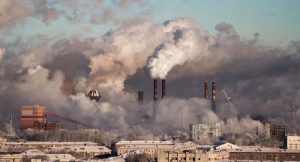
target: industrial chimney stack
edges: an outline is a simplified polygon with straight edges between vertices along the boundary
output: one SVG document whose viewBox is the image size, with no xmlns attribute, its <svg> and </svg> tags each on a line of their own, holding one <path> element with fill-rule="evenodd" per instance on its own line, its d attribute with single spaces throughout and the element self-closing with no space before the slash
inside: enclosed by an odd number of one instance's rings
<svg viewBox="0 0 300 162">
<path fill-rule="evenodd" d="M 157 102 L 156 101 L 158 100 L 157 91 L 157 79 L 154 79 L 153 86 L 153 101 Z"/>
<path fill-rule="evenodd" d="M 211 97 L 212 107 L 212 111 L 215 112 L 216 112 L 216 83 L 214 80 L 212 83 L 212 97 L 211 95 L 212 99 Z"/>
<path fill-rule="evenodd" d="M 204 84 L 204 98 L 207 99 L 208 99 L 208 81 L 205 81 Z"/>
<path fill-rule="evenodd" d="M 162 79 L 162 100 L 166 95 L 166 80 L 164 79 Z"/>
<path fill-rule="evenodd" d="M 144 94 L 143 91 L 138 91 L 138 101 L 139 103 L 143 103 L 143 98 Z"/>
</svg>

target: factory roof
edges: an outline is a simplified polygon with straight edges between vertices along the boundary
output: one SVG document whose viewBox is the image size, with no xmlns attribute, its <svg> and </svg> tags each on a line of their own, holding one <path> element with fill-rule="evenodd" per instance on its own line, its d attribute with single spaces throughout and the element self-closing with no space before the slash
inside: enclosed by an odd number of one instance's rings
<svg viewBox="0 0 300 162">
<path fill-rule="evenodd" d="M 88 152 L 101 153 L 99 152 L 104 153 L 110 153 L 111 151 L 111 150 L 104 146 L 75 146 L 71 147 L 55 147 L 54 150 L 65 150 L 69 151 L 82 152 Z"/>
<path fill-rule="evenodd" d="M 300 153 L 300 149 L 285 149 L 271 148 L 253 147 L 252 148 L 248 147 L 249 148 L 245 148 L 229 149 L 224 149 L 221 151 L 234 152 L 258 152 L 256 153 L 262 152 L 283 153 Z"/>
<path fill-rule="evenodd" d="M 127 144 L 134 145 L 153 145 L 151 144 L 160 145 L 174 145 L 174 142 L 172 141 L 120 141 L 115 144 L 117 145 L 129 145 Z"/>
<path fill-rule="evenodd" d="M 23 144 L 32 145 L 97 145 L 97 143 L 93 142 L 54 142 L 38 141 L 26 141 L 22 142 L 5 142 L 2 144 L 9 145 L 19 145 Z"/>
</svg>

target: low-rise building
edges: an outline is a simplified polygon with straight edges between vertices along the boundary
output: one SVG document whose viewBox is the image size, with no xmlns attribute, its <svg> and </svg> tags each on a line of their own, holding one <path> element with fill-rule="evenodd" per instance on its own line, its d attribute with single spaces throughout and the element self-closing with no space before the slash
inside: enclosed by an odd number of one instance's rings
<svg viewBox="0 0 300 162">
<path fill-rule="evenodd" d="M 76 159 L 76 158 L 69 154 L 47 154 L 39 150 L 35 149 L 33 150 L 28 150 L 20 154 L 12 154 L 0 155 L 0 161 L 15 162 L 20 162 L 25 160 L 23 159 L 27 159 L 33 161 L 45 161 L 43 160 L 52 161 L 59 161 L 64 162 L 75 161 Z"/>
<path fill-rule="evenodd" d="M 210 159 L 208 154 L 206 153 L 194 151 L 176 152 L 168 151 L 170 152 L 162 152 L 158 153 L 157 160 L 159 162 L 179 162 L 177 161 L 184 162 L 211 162 L 215 160 Z"/>
<path fill-rule="evenodd" d="M 262 148 L 256 147 L 258 148 L 242 148 L 238 149 L 224 150 L 227 151 L 229 154 L 229 160 L 249 160 L 268 161 L 300 161 L 300 150 L 291 149 L 287 149 L 267 148 Z"/>
<path fill-rule="evenodd" d="M 300 149 L 300 136 L 286 136 L 286 140 L 285 144 L 287 149 Z"/>
<path fill-rule="evenodd" d="M 111 155 L 111 150 L 104 146 L 74 146 L 72 147 L 62 147 L 48 148 L 48 152 L 60 152 L 75 153 L 77 158 L 85 158 L 83 159 L 93 158 L 97 156 L 102 156 L 107 155 L 105 156 Z"/>
<path fill-rule="evenodd" d="M 173 147 L 175 146 L 174 142 L 170 141 L 122 141 L 118 142 L 113 145 L 115 153 L 120 156 L 126 157 L 127 156 L 130 154 L 140 154 L 144 153 L 148 155 L 151 158 L 155 158 L 157 153 L 159 152 L 166 151 L 170 151 L 175 148 Z"/>
</svg>

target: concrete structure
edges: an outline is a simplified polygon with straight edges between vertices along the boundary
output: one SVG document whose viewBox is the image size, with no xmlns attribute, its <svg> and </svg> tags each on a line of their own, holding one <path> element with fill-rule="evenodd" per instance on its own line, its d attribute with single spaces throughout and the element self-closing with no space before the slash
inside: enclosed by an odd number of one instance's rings
<svg viewBox="0 0 300 162">
<path fill-rule="evenodd" d="M 247 160 L 270 161 L 300 161 L 300 150 L 296 150 L 290 149 L 289 150 L 285 149 L 267 148 L 250 148 L 246 149 L 240 149 L 226 150 L 229 154 L 229 160 Z"/>
<path fill-rule="evenodd" d="M 4 155 L 0 155 L 0 161 L 3 162 L 1 161 L 6 162 L 22 162 L 22 160 L 23 156 L 18 154 L 8 154 Z"/>
<path fill-rule="evenodd" d="M 218 142 L 214 144 L 213 143 L 213 148 L 216 150 L 231 149 L 239 149 L 240 147 L 231 143 L 225 141 L 221 141 L 219 142 Z"/>
<path fill-rule="evenodd" d="M 111 154 L 111 150 L 104 146 L 69 146 L 65 147 L 63 146 L 61 147 L 56 147 L 48 148 L 47 152 L 58 152 L 62 151 L 67 152 L 72 152 L 77 154 L 75 155 L 79 158 L 83 158 L 86 159 L 93 158 L 97 156 L 109 155 Z"/>
<path fill-rule="evenodd" d="M 76 158 L 69 154 L 47 154 L 39 150 L 35 149 L 33 150 L 29 150 L 24 152 L 20 154 L 12 154 L 0 155 L 0 161 L 16 162 L 20 162 L 24 160 L 22 159 L 29 159 L 32 161 L 42 161 L 46 159 L 47 161 L 59 161 L 64 162 L 75 161 L 76 159 Z M 45 158 L 45 159 L 41 159 L 41 158 Z"/>
<path fill-rule="evenodd" d="M 98 102 L 101 98 L 101 96 L 98 90 L 91 90 L 86 96 L 90 98 L 92 100 L 94 100 Z"/>
<path fill-rule="evenodd" d="M 197 123 L 199 124 L 194 124 L 190 125 L 191 139 L 193 140 L 197 140 L 210 139 L 214 140 L 219 138 L 221 134 L 220 131 L 220 123 L 209 124 L 205 124 Z"/>
<path fill-rule="evenodd" d="M 157 81 L 158 83 L 157 79 L 154 79 L 153 82 L 153 101 L 157 101 L 158 100 L 157 87 Z"/>
<path fill-rule="evenodd" d="M 127 156 L 130 154 L 140 154 L 144 153 L 148 155 L 151 158 L 155 158 L 158 152 L 165 151 L 169 151 L 173 149 L 175 145 L 172 141 L 121 141 L 119 142 L 118 142 L 113 145 L 115 153 L 120 156 L 126 157 Z"/>
<path fill-rule="evenodd" d="M 275 141 L 275 143 L 278 142 L 283 144 L 280 145 L 283 145 L 284 140 L 285 142 L 285 134 L 286 132 L 285 125 L 281 123 L 271 123 L 270 126 L 270 138 L 274 144 Z"/>
<path fill-rule="evenodd" d="M 299 149 L 300 151 L 300 136 L 287 136 L 286 139 L 285 145 L 287 149 Z"/>
<path fill-rule="evenodd" d="M 198 145 L 190 141 L 189 142 L 181 143 L 175 143 L 171 141 L 120 141 L 118 142 L 113 144 L 113 150 L 115 154 L 125 158 L 126 157 L 131 154 L 141 154 L 145 153 L 148 157 L 154 159 L 156 158 L 158 153 L 168 151 L 177 151 L 194 150 L 196 149 Z"/>
<path fill-rule="evenodd" d="M 35 149 L 45 149 L 52 148 L 50 149 L 65 147 L 74 147 L 93 146 L 97 146 L 97 143 L 91 142 L 43 142 L 37 141 L 31 142 L 33 141 L 27 142 L 6 142 L 8 141 L 0 143 L 0 146 L 1 150 L 14 150 L 15 152 L 26 151 L 24 150 Z"/>
<path fill-rule="evenodd" d="M 51 130 L 60 130 L 60 123 L 59 121 L 53 122 L 41 122 L 35 121 L 34 124 L 33 129 L 40 130 L 50 131 Z"/>
<path fill-rule="evenodd" d="M 209 162 L 213 160 L 210 160 L 208 154 L 200 152 L 192 151 L 194 152 L 162 152 L 158 153 L 157 160 L 159 162 L 194 162 Z"/>
<path fill-rule="evenodd" d="M 211 97 L 212 111 L 215 112 L 216 112 L 216 83 L 214 80 L 212 83 L 212 93 L 211 91 L 212 95 Z"/>
<path fill-rule="evenodd" d="M 162 79 L 162 100 L 166 95 L 166 80 L 164 79 Z"/>
<path fill-rule="evenodd" d="M 43 106 L 38 105 L 35 105 L 31 106 L 22 106 L 21 109 L 21 121 L 20 123 L 21 129 L 34 128 L 34 122 L 46 122 L 47 120 L 47 115 L 46 108 Z"/>
<path fill-rule="evenodd" d="M 208 81 L 205 81 L 204 84 L 204 98 L 207 99 L 208 99 Z"/>
</svg>

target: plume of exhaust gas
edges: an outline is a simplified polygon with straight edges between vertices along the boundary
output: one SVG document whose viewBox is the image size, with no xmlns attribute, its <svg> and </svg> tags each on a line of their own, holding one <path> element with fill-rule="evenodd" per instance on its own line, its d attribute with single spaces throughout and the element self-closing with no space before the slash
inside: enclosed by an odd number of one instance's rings
<svg viewBox="0 0 300 162">
<path fill-rule="evenodd" d="M 208 54 L 208 47 L 213 43 L 213 39 L 209 36 L 207 32 L 200 30 L 188 19 L 176 19 L 178 20 L 169 21 L 164 24 L 164 28 L 167 28 L 168 36 L 167 40 L 155 48 L 155 50 L 152 55 L 150 55 L 147 61 L 145 68 L 147 74 L 154 78 L 158 78 L 162 79 L 166 78 L 166 77 L 170 70 L 177 65 L 183 65 L 186 61 L 190 61 L 196 59 L 200 59 Z"/>
</svg>

